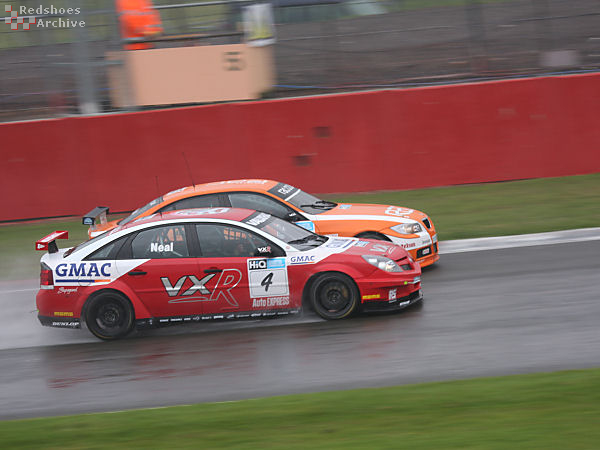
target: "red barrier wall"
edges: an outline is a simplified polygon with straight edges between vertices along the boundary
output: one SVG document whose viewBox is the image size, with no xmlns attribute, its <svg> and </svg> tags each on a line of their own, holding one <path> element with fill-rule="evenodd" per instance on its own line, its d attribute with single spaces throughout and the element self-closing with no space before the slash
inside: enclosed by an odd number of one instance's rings
<svg viewBox="0 0 600 450">
<path fill-rule="evenodd" d="M 160 194 L 191 183 L 182 153 L 187 156 L 195 183 L 227 179 L 258 177 L 285 181 L 314 193 L 404 189 L 457 184 L 600 172 L 600 74 L 592 74 L 337 95 L 217 105 L 93 117 L 83 117 L 0 125 L 1 165 L 0 187 L 3 197 L 0 221 L 28 218 L 83 214 L 96 205 L 109 205 L 112 211 L 132 210 Z"/>
</svg>

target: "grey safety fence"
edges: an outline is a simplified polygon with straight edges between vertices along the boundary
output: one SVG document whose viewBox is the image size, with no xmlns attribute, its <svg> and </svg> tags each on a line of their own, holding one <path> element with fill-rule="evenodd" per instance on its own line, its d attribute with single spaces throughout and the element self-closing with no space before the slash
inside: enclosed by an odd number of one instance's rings
<svg viewBox="0 0 600 450">
<path fill-rule="evenodd" d="M 275 57 L 277 80 L 269 96 L 297 95 L 354 89 L 418 85 L 422 84 L 599 70 L 600 66 L 600 1 L 594 0 L 272 0 L 276 25 Z M 115 111 L 108 92 L 107 67 L 120 62 L 106 59 L 106 52 L 122 49 L 123 43 L 113 0 L 56 0 L 48 3 L 38 0 L 4 0 L 5 19 L 0 24 L 0 121 L 20 120 Z M 244 0 L 193 2 L 157 0 L 153 2 L 160 14 L 166 36 L 156 46 L 202 45 L 239 42 L 242 37 L 242 7 L 252 2 Z M 22 28 L 34 18 L 27 31 Z M 18 11 L 18 17 L 12 17 L 11 11 Z"/>
</svg>

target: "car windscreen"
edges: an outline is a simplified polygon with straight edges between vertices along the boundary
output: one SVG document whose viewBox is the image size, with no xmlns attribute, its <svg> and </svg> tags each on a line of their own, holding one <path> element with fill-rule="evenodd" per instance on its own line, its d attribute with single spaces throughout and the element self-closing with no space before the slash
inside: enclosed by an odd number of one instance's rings
<svg viewBox="0 0 600 450">
<path fill-rule="evenodd" d="M 319 214 L 329 210 L 337 206 L 337 203 L 320 199 L 288 184 L 279 183 L 267 191 L 299 208 L 303 211 L 309 214 Z"/>
<path fill-rule="evenodd" d="M 329 239 L 327 237 L 318 235 L 292 223 L 265 213 L 257 212 L 244 219 L 244 222 L 255 227 L 288 244 L 302 251 L 311 249 L 320 246 Z"/>
<path fill-rule="evenodd" d="M 120 225 L 124 225 L 132 221 L 151 208 L 163 202 L 163 198 L 162 196 L 153 200 L 144 206 L 137 209 L 128 216 L 119 222 Z"/>
</svg>

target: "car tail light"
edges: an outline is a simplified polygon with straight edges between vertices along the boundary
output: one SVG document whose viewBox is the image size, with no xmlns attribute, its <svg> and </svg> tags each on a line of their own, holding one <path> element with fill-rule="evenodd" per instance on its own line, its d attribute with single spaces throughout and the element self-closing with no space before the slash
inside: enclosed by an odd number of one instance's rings
<svg viewBox="0 0 600 450">
<path fill-rule="evenodd" d="M 45 263 L 41 263 L 40 282 L 40 289 L 53 289 L 53 283 L 54 285 L 53 277 L 53 273 L 51 268 L 47 265 Z"/>
</svg>

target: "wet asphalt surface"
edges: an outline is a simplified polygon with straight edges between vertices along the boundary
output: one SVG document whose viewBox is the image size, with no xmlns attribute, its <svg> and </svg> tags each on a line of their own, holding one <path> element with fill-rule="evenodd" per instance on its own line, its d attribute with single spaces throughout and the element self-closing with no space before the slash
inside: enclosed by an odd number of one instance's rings
<svg viewBox="0 0 600 450">
<path fill-rule="evenodd" d="M 86 331 L 42 328 L 33 312 L 36 281 L 19 282 L 1 286 L 0 304 L 5 316 L 0 331 L 0 420 L 240 399 L 296 393 L 394 385 L 431 381 L 591 367 L 600 367 L 600 241 L 585 242 L 443 255 L 439 264 L 425 271 L 423 278 L 425 304 L 395 314 L 357 317 L 337 322 L 326 322 L 309 313 L 300 318 L 275 319 L 258 322 L 230 322 L 181 326 L 137 333 L 120 342 L 99 342 Z"/>
</svg>

